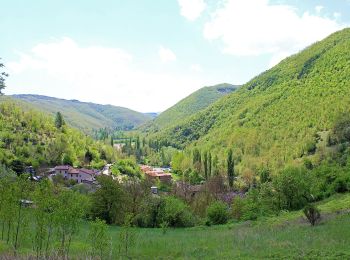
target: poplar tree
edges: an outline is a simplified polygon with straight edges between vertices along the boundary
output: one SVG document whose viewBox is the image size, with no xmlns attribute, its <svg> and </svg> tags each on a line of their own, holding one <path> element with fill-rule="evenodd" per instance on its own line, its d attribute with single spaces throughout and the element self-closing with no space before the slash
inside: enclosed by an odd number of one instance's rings
<svg viewBox="0 0 350 260">
<path fill-rule="evenodd" d="M 227 172 L 228 180 L 230 188 L 234 187 L 233 186 L 235 172 L 234 174 L 234 165 L 233 154 L 232 149 L 229 149 L 227 159 Z"/>
<path fill-rule="evenodd" d="M 8 77 L 8 74 L 2 71 L 1 71 L 0 72 L 0 95 L 4 95 L 3 94 L 2 90 L 6 87 L 5 84 L 5 78 Z M 4 66 L 4 64 L 0 62 L 0 69 L 3 70 L 2 69 Z"/>
<path fill-rule="evenodd" d="M 203 162 L 204 166 L 204 172 L 205 178 L 207 181 L 208 177 L 208 154 L 206 151 L 204 154 L 204 164 Z"/>
<path fill-rule="evenodd" d="M 64 124 L 64 120 L 62 114 L 59 112 L 56 113 L 55 124 L 56 128 L 58 128 L 58 129 L 62 127 Z"/>
<path fill-rule="evenodd" d="M 211 152 L 209 152 L 208 157 L 208 177 L 211 177 L 212 171 L 212 157 Z"/>
</svg>

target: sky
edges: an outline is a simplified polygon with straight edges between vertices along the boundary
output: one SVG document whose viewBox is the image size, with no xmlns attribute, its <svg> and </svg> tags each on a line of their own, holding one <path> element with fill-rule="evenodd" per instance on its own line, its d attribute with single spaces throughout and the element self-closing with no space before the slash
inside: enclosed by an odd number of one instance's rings
<svg viewBox="0 0 350 260">
<path fill-rule="evenodd" d="M 140 112 L 161 112 L 201 87 L 224 83 L 239 85 L 245 83 L 255 76 L 275 65 L 284 58 L 301 50 L 311 44 L 324 38 L 334 32 L 350 25 L 350 0 L 168 0 L 14 0 L 8 1 L 0 0 L 0 56 L 10 75 L 6 82 L 5 94 L 38 94 L 68 99 L 127 107 Z"/>
</svg>

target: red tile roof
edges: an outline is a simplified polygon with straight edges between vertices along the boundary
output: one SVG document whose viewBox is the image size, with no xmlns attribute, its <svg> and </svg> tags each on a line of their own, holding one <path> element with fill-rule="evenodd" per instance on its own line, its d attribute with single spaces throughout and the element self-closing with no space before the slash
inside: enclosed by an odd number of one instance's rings
<svg viewBox="0 0 350 260">
<path fill-rule="evenodd" d="M 170 176 L 171 178 L 171 174 L 169 173 L 165 173 L 162 171 L 146 171 L 148 172 L 144 172 L 148 175 L 154 177 L 159 177 Z"/>
<path fill-rule="evenodd" d="M 55 170 L 70 170 L 68 169 L 73 168 L 69 165 L 59 165 L 61 166 L 57 166 L 56 165 Z"/>
</svg>

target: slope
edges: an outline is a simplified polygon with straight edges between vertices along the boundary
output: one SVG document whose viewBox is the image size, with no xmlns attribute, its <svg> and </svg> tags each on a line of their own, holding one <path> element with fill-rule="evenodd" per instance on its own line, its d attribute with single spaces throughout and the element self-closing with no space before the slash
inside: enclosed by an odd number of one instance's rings
<svg viewBox="0 0 350 260">
<path fill-rule="evenodd" d="M 154 120 L 147 123 L 143 130 L 152 132 L 161 129 L 177 124 L 181 121 L 202 110 L 206 108 L 220 98 L 236 90 L 239 87 L 226 83 L 208 87 L 204 87 L 196 91 L 157 116 Z"/>
<path fill-rule="evenodd" d="M 189 119 L 173 128 L 162 131 L 149 137 L 160 139 L 180 148 L 196 146 L 203 150 L 210 150 L 219 154 L 223 159 L 228 147 L 233 148 L 237 167 L 240 171 L 255 170 L 264 165 L 270 168 L 277 169 L 302 157 L 313 153 L 313 147 L 317 146 L 320 139 L 328 138 L 341 114 L 350 115 L 350 29 L 345 29 L 333 34 L 324 40 L 316 43 L 297 54 L 285 59 L 281 63 L 251 80 L 235 92 L 221 99 L 206 109 L 196 114 Z M 322 154 L 313 160 L 322 160 Z M 318 147 L 322 150 L 327 147 Z"/>
<path fill-rule="evenodd" d="M 97 129 L 106 127 L 109 128 L 115 128 L 123 130 L 130 130 L 137 126 L 142 124 L 151 119 L 151 116 L 143 114 L 126 108 L 109 105 L 102 105 L 93 103 L 81 102 L 77 100 L 68 100 L 38 95 L 26 95 L 24 94 L 20 95 L 12 95 L 11 97 L 28 103 L 40 110 L 53 114 L 59 111 L 64 115 L 64 117 L 68 124 L 85 132 L 90 134 L 92 129 Z"/>
<path fill-rule="evenodd" d="M 54 122 L 54 118 L 33 109 L 24 109 L 15 102 L 5 97 L 0 97 L 0 163 L 10 167 L 20 173 L 26 165 L 30 165 L 36 168 L 43 166 L 50 166 L 59 164 L 88 165 L 99 168 L 107 163 L 115 160 L 114 150 L 110 145 L 95 141 L 76 129 L 65 126 L 56 129 Z"/>
</svg>

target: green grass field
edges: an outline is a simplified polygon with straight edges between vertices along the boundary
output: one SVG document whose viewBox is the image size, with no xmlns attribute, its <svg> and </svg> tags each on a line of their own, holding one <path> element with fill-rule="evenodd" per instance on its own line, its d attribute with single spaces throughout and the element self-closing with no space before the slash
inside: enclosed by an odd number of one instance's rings
<svg viewBox="0 0 350 260">
<path fill-rule="evenodd" d="M 129 257 L 133 259 L 350 259 L 350 194 L 335 196 L 319 204 L 323 219 L 318 226 L 312 227 L 305 221 L 300 211 L 284 213 L 279 216 L 260 220 L 253 222 L 233 223 L 221 226 L 208 227 L 204 226 L 182 229 L 167 229 L 165 233 L 160 229 L 131 229 L 135 236 L 135 244 L 130 248 Z M 86 259 L 89 246 L 87 241 L 89 226 L 86 222 L 72 244 L 70 256 L 74 259 Z M 113 246 L 109 250 L 109 259 L 125 259 L 119 253 L 119 238 L 120 228 L 112 226 L 109 230 Z M 4 243 L 0 243 L 0 252 L 4 255 L 9 249 Z M 33 254 L 30 248 L 24 248 L 20 251 L 23 256 Z"/>
</svg>

